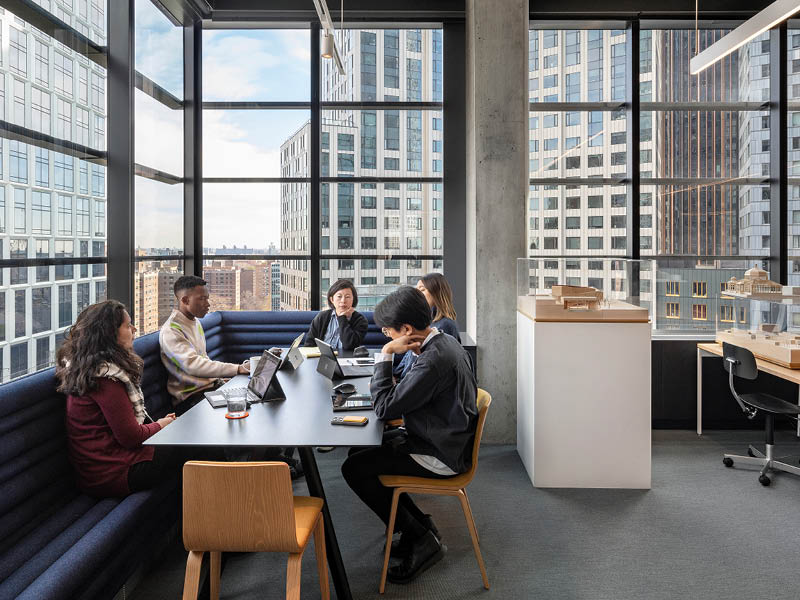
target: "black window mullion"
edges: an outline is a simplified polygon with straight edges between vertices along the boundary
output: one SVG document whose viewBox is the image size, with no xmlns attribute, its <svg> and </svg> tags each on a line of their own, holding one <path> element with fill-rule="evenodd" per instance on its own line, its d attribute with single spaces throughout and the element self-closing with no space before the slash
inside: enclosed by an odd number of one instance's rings
<svg viewBox="0 0 800 600">
<path fill-rule="evenodd" d="M 134 147 L 134 2 L 109 2 L 107 15 L 108 47 L 108 146 L 107 230 L 106 243 L 108 261 L 107 278 L 107 297 L 118 300 L 128 306 L 134 319 L 133 259 L 135 238 Z"/>
<path fill-rule="evenodd" d="M 640 258 L 640 112 L 640 23 L 637 18 L 627 23 L 626 48 L 626 72 L 627 76 L 626 89 L 626 105 L 627 171 L 628 184 L 626 192 L 626 257 L 635 260 Z M 629 293 L 632 298 L 638 297 L 640 285 L 638 263 L 633 263 Z"/>
<path fill-rule="evenodd" d="M 788 285 L 788 154 L 787 69 L 787 25 L 785 22 L 770 32 L 770 172 L 770 279 L 784 285 Z"/>
<path fill-rule="evenodd" d="M 321 134 L 320 77 L 321 73 L 320 62 L 320 28 L 318 24 L 312 24 L 310 35 L 310 52 L 311 56 L 310 75 L 311 106 L 310 147 L 311 155 L 310 160 L 311 182 L 309 216 L 309 240 L 311 257 L 310 272 L 310 310 L 320 310 L 320 292 L 321 280 L 320 263 L 321 241 L 321 221 L 320 158 Z"/>
<path fill-rule="evenodd" d="M 202 98 L 202 23 L 198 21 L 184 27 L 184 153 L 184 252 L 187 257 L 184 263 L 184 273 L 202 276 L 203 263 L 202 258 L 202 204 L 203 192 L 202 159 L 203 134 L 202 125 L 202 112 L 199 108 Z"/>
</svg>

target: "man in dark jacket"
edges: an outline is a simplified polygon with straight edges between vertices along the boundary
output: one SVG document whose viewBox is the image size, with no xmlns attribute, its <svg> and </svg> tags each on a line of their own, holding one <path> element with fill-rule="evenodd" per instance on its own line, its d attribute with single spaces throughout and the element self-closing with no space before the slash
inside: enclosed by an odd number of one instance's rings
<svg viewBox="0 0 800 600">
<path fill-rule="evenodd" d="M 393 491 L 380 483 L 378 475 L 404 475 L 437 478 L 449 477 L 467 471 L 471 465 L 471 454 L 478 414 L 476 403 L 477 387 L 469 356 L 457 340 L 431 327 L 431 313 L 423 294 L 413 287 L 402 287 L 386 297 L 375 309 L 374 318 L 391 340 L 376 357 L 375 371 L 371 383 L 371 392 L 377 417 L 384 420 L 402 418 L 405 427 L 386 435 L 382 446 L 353 452 L 342 466 L 343 475 L 354 492 L 388 525 Z M 406 583 L 440 560 L 445 550 L 430 516 L 423 514 L 407 494 L 401 494 L 397 510 L 396 531 L 401 531 L 401 539 L 392 546 L 392 557 L 403 559 L 401 564 L 390 568 L 388 578 L 393 583 Z M 400 383 L 395 384 L 392 377 L 392 359 L 394 354 L 411 350 L 419 357 Z"/>
</svg>

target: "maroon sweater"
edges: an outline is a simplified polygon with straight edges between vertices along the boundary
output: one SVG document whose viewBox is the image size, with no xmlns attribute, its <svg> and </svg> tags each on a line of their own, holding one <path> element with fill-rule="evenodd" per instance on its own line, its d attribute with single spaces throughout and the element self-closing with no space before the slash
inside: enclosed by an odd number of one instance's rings
<svg viewBox="0 0 800 600">
<path fill-rule="evenodd" d="M 142 442 L 161 429 L 157 423 L 139 424 L 135 418 L 132 405 L 123 384 L 107 378 L 98 378 L 98 388 L 85 396 L 67 396 L 66 423 L 69 447 L 69 456 L 77 475 L 77 483 L 82 490 L 94 496 L 124 496 L 130 493 L 127 479 L 129 467 L 139 462 L 153 460 L 154 448 L 142 446 Z"/>
</svg>

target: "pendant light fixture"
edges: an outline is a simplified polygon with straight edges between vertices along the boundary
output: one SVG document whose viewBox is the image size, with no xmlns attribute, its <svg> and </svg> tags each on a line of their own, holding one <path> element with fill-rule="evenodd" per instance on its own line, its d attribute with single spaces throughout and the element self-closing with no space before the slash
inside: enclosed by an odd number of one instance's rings
<svg viewBox="0 0 800 600">
<path fill-rule="evenodd" d="M 344 75 L 345 71 L 336 42 L 334 35 L 334 26 L 325 0 L 313 0 L 323 30 L 323 34 L 321 42 L 321 57 L 326 59 L 333 58 L 340 74 Z M 340 14 L 341 20 L 340 29 L 343 33 L 343 0 L 342 1 Z"/>
</svg>

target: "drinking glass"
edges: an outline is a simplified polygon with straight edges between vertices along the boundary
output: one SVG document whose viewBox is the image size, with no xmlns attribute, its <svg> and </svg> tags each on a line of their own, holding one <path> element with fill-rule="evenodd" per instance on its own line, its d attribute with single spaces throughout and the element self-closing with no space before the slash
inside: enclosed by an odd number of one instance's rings
<svg viewBox="0 0 800 600">
<path fill-rule="evenodd" d="M 236 394 L 238 395 L 229 395 L 227 398 L 227 412 L 226 416 L 229 418 L 241 418 L 246 416 L 247 412 L 247 404 L 245 396 Z"/>
</svg>

